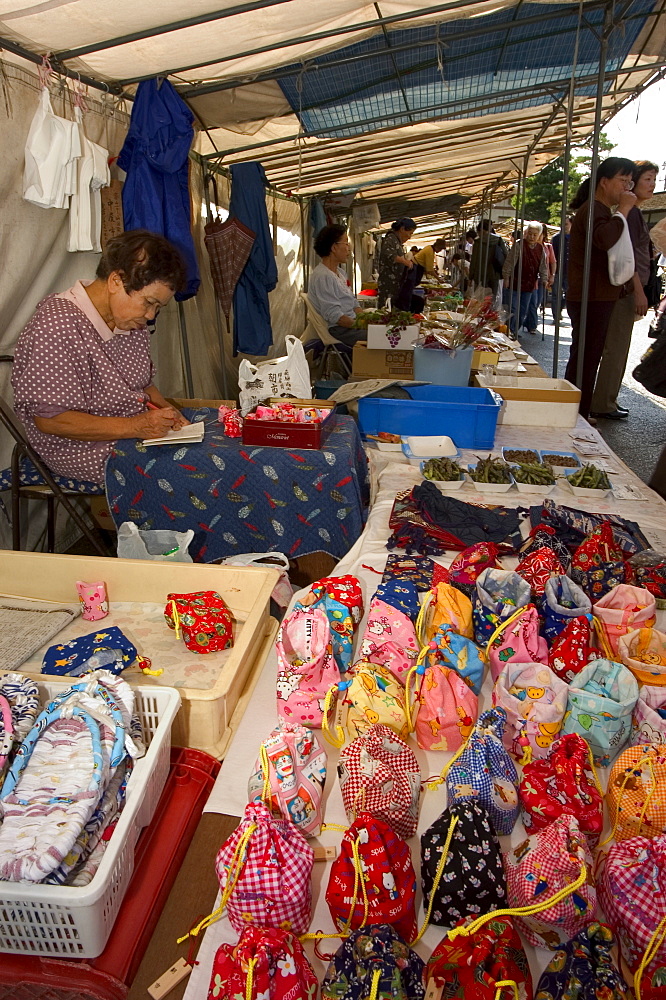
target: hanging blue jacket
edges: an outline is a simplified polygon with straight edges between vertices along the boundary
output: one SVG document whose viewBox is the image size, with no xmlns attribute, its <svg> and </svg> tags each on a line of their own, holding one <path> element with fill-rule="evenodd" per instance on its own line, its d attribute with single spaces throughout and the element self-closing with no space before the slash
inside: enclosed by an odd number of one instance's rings
<svg viewBox="0 0 666 1000">
<path fill-rule="evenodd" d="M 185 260 L 187 271 L 186 291 L 175 296 L 182 301 L 196 294 L 201 283 L 191 230 L 190 196 L 188 183 L 189 153 L 193 138 L 193 114 L 169 82 L 165 79 L 159 87 L 157 79 L 140 82 L 137 90 L 128 132 L 117 163 L 127 174 L 122 195 L 125 230 L 145 229 L 164 236 L 179 249 Z"/>
<path fill-rule="evenodd" d="M 263 167 L 258 161 L 231 165 L 232 184 L 229 211 L 230 217 L 236 217 L 257 235 L 244 269 L 236 286 L 233 299 L 234 326 L 233 335 L 233 346 L 234 356 L 238 353 L 266 356 L 273 341 L 268 298 L 268 293 L 274 289 L 277 283 L 277 267 L 269 225 L 266 204 L 266 190 L 268 183 Z"/>
</svg>

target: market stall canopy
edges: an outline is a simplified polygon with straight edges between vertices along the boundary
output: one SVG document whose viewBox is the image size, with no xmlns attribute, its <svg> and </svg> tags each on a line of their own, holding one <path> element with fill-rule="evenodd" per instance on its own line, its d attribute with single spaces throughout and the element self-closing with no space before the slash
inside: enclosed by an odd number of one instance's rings
<svg viewBox="0 0 666 1000">
<path fill-rule="evenodd" d="M 383 0 L 367 5 L 354 0 L 333 0 L 324 7 L 309 0 L 255 0 L 245 3 L 191 0 L 186 19 L 178 17 L 183 7 L 170 0 L 157 6 L 118 0 L 110 8 L 96 0 L 24 3 L 14 11 L 10 0 L 0 0 L 0 30 L 10 48 L 53 54 L 53 64 L 131 94 L 139 80 L 156 75 L 168 76 L 191 106 L 204 129 L 199 136 L 199 151 L 226 165 L 260 159 L 274 187 L 304 195 L 346 188 L 379 205 L 383 218 L 405 200 L 418 205 L 417 219 L 433 218 L 466 203 L 469 210 L 510 195 L 527 153 L 530 174 L 562 152 L 569 124 L 573 141 L 581 142 L 593 129 L 602 34 L 607 38 L 602 118 L 606 119 L 662 73 L 666 64 L 665 0 L 535 0 L 456 0 L 427 4 L 422 0 Z"/>
</svg>

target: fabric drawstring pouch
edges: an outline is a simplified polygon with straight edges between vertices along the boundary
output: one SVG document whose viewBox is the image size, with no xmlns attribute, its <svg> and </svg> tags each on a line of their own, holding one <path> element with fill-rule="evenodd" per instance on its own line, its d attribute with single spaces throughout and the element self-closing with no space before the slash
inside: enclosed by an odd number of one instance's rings
<svg viewBox="0 0 666 1000">
<path fill-rule="evenodd" d="M 544 523 L 539 523 L 531 529 L 529 537 L 520 549 L 521 559 L 530 554 L 542 548 L 549 548 L 553 551 L 562 567 L 567 571 L 571 562 L 571 554 L 566 544 L 559 536 L 554 527 Z"/>
<path fill-rule="evenodd" d="M 467 739 L 478 717 L 478 698 L 455 669 L 440 661 L 438 648 L 434 640 L 422 649 L 416 665 L 407 676 L 406 687 L 406 701 L 408 724 L 415 733 L 418 745 L 421 749 L 451 751 L 457 750 Z"/>
<path fill-rule="evenodd" d="M 430 915 L 429 923 L 450 928 L 466 918 L 501 908 L 506 905 L 506 884 L 499 843 L 486 809 L 475 801 L 461 801 L 446 809 L 421 836 L 421 881 L 425 906 Z"/>
<path fill-rule="evenodd" d="M 547 757 L 533 761 L 523 766 L 522 778 L 519 786 L 523 823 L 528 834 L 542 830 L 560 816 L 566 814 L 576 816 L 581 831 L 586 837 L 591 848 L 596 846 L 603 828 L 603 791 L 596 776 L 589 746 L 583 738 L 576 734 L 562 736 L 554 742 Z"/>
<path fill-rule="evenodd" d="M 555 738 L 559 735 L 567 706 L 568 686 L 545 665 L 539 664 L 510 662 L 506 665 L 496 681 L 492 694 L 493 704 L 504 709 L 507 719 L 503 736 L 504 745 L 523 765 L 530 760 L 545 757 Z"/>
<path fill-rule="evenodd" d="M 494 708 L 482 713 L 467 742 L 445 767 L 443 774 L 446 779 L 449 806 L 471 799 L 484 807 L 488 812 L 494 829 L 498 836 L 510 835 L 519 813 L 517 770 L 514 763 L 504 747 L 502 739 L 506 721 L 506 715 L 502 708 Z"/>
<path fill-rule="evenodd" d="M 562 729 L 563 734 L 578 733 L 588 742 L 596 766 L 608 767 L 630 738 L 632 713 L 638 697 L 638 685 L 630 671 L 621 664 L 607 659 L 597 659 L 590 662 L 577 676 L 569 688 L 567 711 Z"/>
<path fill-rule="evenodd" d="M 551 577 L 546 584 L 544 593 L 543 612 L 543 625 L 542 634 L 550 645 L 572 620 L 591 613 L 591 604 L 590 600 L 579 586 L 569 576 L 562 575 Z"/>
<path fill-rule="evenodd" d="M 656 608 L 654 596 L 647 590 L 629 585 L 621 584 L 609 592 L 593 605 L 593 612 L 598 624 L 600 642 L 611 658 L 617 658 L 619 654 L 619 639 L 628 632 L 653 626 L 656 620 Z"/>
<path fill-rule="evenodd" d="M 31 679 L 17 672 L 0 673 L 0 778 L 14 746 L 20 744 L 32 727 L 39 711 L 39 690 L 37 684 Z"/>
<path fill-rule="evenodd" d="M 431 640 L 442 625 L 449 625 L 457 633 L 473 640 L 472 611 L 472 604 L 468 597 L 450 583 L 440 582 L 427 595 L 422 605 L 417 624 L 417 632 L 420 643 L 423 645 Z"/>
<path fill-rule="evenodd" d="M 534 946 L 556 949 L 576 935 L 594 916 L 596 905 L 596 890 L 592 882 L 592 861 L 589 848 L 575 817 L 564 814 L 504 855 L 509 901 L 510 907 L 519 909 L 545 906 L 539 911 L 516 916 L 516 925 L 527 941 Z"/>
<path fill-rule="evenodd" d="M 489 641 L 495 630 L 502 621 L 512 616 L 516 611 L 529 603 L 531 599 L 530 585 L 515 572 L 506 570 L 485 569 L 478 578 L 473 599 L 473 619 L 475 638 L 478 643 L 485 645 Z"/>
<path fill-rule="evenodd" d="M 655 596 L 658 608 L 662 609 L 666 607 L 666 554 L 650 548 L 634 554 L 629 561 L 634 573 L 636 585 L 647 590 Z"/>
<path fill-rule="evenodd" d="M 221 596 L 216 591 L 203 591 L 184 594 L 168 594 L 164 615 L 167 625 L 175 631 L 177 639 L 181 634 L 187 648 L 194 652 L 203 654 L 225 650 L 233 646 L 233 616 Z"/>
<path fill-rule="evenodd" d="M 655 837 L 666 833 L 666 756 L 663 748 L 652 744 L 627 748 L 617 759 L 610 772 L 606 795 L 606 800 L 615 843 L 637 836 Z"/>
<path fill-rule="evenodd" d="M 477 579 L 485 569 L 502 569 L 498 560 L 499 548 L 496 544 L 487 542 L 478 542 L 465 549 L 452 560 L 448 573 L 448 582 L 465 594 L 471 600 L 475 592 Z"/>
<path fill-rule="evenodd" d="M 415 908 L 416 880 L 409 847 L 385 822 L 363 812 L 346 831 L 341 842 L 340 853 L 331 866 L 326 895 L 326 901 L 337 928 L 346 932 L 370 924 L 391 924 L 403 940 L 411 941 L 416 933 L 416 912 Z"/>
<path fill-rule="evenodd" d="M 535 549 L 523 557 L 516 568 L 516 572 L 529 583 L 534 599 L 542 607 L 546 584 L 551 578 L 563 575 L 565 571 L 557 555 L 552 548 L 544 546 Z"/>
<path fill-rule="evenodd" d="M 306 837 L 317 836 L 321 829 L 322 817 L 322 800 L 327 768 L 327 757 L 325 751 L 311 730 L 298 724 L 281 723 L 261 745 L 260 752 L 248 784 L 248 801 L 264 801 L 273 812 L 294 823 Z"/>
<path fill-rule="evenodd" d="M 415 623 L 420 607 L 418 590 L 412 581 L 390 580 L 385 582 L 381 582 L 374 595 L 375 599 L 380 600 L 408 616 L 411 621 Z"/>
<path fill-rule="evenodd" d="M 532 980 L 528 961 L 521 941 L 510 917 L 490 915 L 490 919 L 471 933 L 462 933 L 452 939 L 458 928 L 446 935 L 433 952 L 427 964 L 425 975 L 428 986 L 427 995 L 440 995 L 452 1000 L 532 1000 Z M 432 985 L 439 993 L 429 993 Z"/>
<path fill-rule="evenodd" d="M 316 996 L 318 981 L 309 963 L 299 939 L 288 931 L 278 928 L 265 929 L 248 924 L 242 930 L 238 944 L 221 944 L 215 956 L 206 1000 L 226 1000 L 233 997 L 249 997 L 253 1000 L 291 1000 Z"/>
<path fill-rule="evenodd" d="M 660 746 L 666 746 L 666 686 L 655 687 L 644 685 L 639 688 L 638 698 L 632 714 L 632 720 L 631 741 L 632 745 L 641 744 L 652 744 Z"/>
<path fill-rule="evenodd" d="M 629 996 L 627 985 L 614 963 L 612 955 L 615 944 L 615 938 L 610 927 L 595 921 L 590 923 L 568 942 L 561 945 L 542 974 L 537 986 L 535 996 L 540 999 L 574 997 L 578 1000 L 628 1000 Z"/>
<path fill-rule="evenodd" d="M 666 918 L 666 835 L 650 838 L 641 835 L 610 846 L 599 876 L 599 902 L 608 923 L 617 937 L 623 959 L 635 975 L 634 980 L 635 995 L 642 1000 L 660 1000 L 664 994 L 666 958 L 666 942 L 663 931 Z"/>
<path fill-rule="evenodd" d="M 303 599 L 295 604 L 293 610 L 301 610 L 309 608 L 317 608 L 326 614 L 329 624 L 334 658 L 340 672 L 347 671 L 353 656 L 353 633 L 362 616 L 363 610 L 362 593 L 357 579 L 352 576 L 324 578 L 312 584 L 310 591 Z"/>
<path fill-rule="evenodd" d="M 367 1000 L 372 997 L 378 1000 L 424 1000 L 423 972 L 424 962 L 398 935 L 394 928 L 385 924 L 371 924 L 352 932 L 332 958 L 321 985 L 321 1000 Z"/>
<path fill-rule="evenodd" d="M 41 669 L 42 673 L 64 676 L 69 675 L 78 676 L 101 668 L 119 674 L 126 668 L 132 665 L 137 658 L 137 649 L 117 627 L 111 626 L 50 647 L 45 652 Z"/>
<path fill-rule="evenodd" d="M 282 928 L 300 936 L 308 930 L 311 917 L 311 880 L 314 852 L 299 829 L 289 821 L 274 817 L 262 801 L 247 804 L 239 825 L 221 847 L 216 857 L 216 870 L 222 892 L 220 906 L 189 933 L 194 936 L 221 916 L 226 908 L 232 926 L 240 935 L 248 922 L 263 928 Z"/>
<path fill-rule="evenodd" d="M 406 556 L 395 554 L 389 554 L 382 579 L 382 584 L 395 579 L 402 583 L 407 582 L 413 583 L 418 592 L 425 592 L 430 590 L 433 585 L 434 562 L 427 556 Z"/>
<path fill-rule="evenodd" d="M 618 653 L 621 660 L 631 671 L 636 678 L 639 684 L 653 686 L 666 686 L 666 635 L 655 628 L 647 627 L 633 630 L 621 636 L 618 641 Z"/>
<path fill-rule="evenodd" d="M 405 740 L 409 734 L 410 728 L 407 712 L 404 687 L 386 667 L 360 660 L 342 679 L 328 691 L 325 699 L 322 729 L 327 740 L 334 746 L 340 748 L 344 743 L 346 738 L 353 739 L 365 733 L 374 726 L 379 724 L 389 728 Z M 331 730 L 331 714 L 336 698 L 337 704 L 334 726 Z"/>
<path fill-rule="evenodd" d="M 386 667 L 403 685 L 407 673 L 414 664 L 420 648 L 413 622 L 408 615 L 376 597 L 372 600 L 368 613 L 364 634 L 358 650 L 358 658 Z"/>
<path fill-rule="evenodd" d="M 500 622 L 488 641 L 487 652 L 493 682 L 497 681 L 500 674 L 508 663 L 534 664 L 546 664 L 548 659 L 548 649 L 546 641 L 539 635 L 539 619 L 535 604 L 527 604 L 509 617 Z"/>
<path fill-rule="evenodd" d="M 321 728 L 326 693 L 339 679 L 340 675 L 333 655 L 329 622 L 323 610 L 316 609 L 296 610 L 284 618 L 279 630 L 275 646 L 278 664 L 278 670 L 276 687 L 278 715 L 286 721 L 298 723 L 314 728 Z"/>
<path fill-rule="evenodd" d="M 548 657 L 548 666 L 566 683 L 573 684 L 577 676 L 590 661 L 600 656 L 599 651 L 591 645 L 596 636 L 593 624 L 593 617 L 590 613 L 569 620 L 562 631 L 551 641 Z"/>
<path fill-rule="evenodd" d="M 613 530 L 609 522 L 604 521 L 579 545 L 573 556 L 571 566 L 571 575 L 593 602 L 597 601 L 618 585 L 631 582 L 633 575 L 632 569 L 625 561 L 624 553 L 614 539 Z"/>
<path fill-rule="evenodd" d="M 342 749 L 338 763 L 338 773 L 344 806 L 350 824 L 360 813 L 367 813 L 387 823 L 399 837 L 405 840 L 414 835 L 417 826 L 421 785 L 419 766 L 413 751 L 386 726 L 375 725 L 364 735 L 357 738 Z"/>
<path fill-rule="evenodd" d="M 442 665 L 450 667 L 460 676 L 476 695 L 480 695 L 487 661 L 485 652 L 476 645 L 473 641 L 457 633 L 452 625 L 442 624 L 431 640 L 431 646 L 437 659 Z"/>
</svg>

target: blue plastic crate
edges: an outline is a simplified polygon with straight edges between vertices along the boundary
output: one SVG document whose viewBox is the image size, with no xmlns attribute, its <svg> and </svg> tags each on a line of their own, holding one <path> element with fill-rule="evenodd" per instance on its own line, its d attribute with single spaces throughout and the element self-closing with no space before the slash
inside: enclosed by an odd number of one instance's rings
<svg viewBox="0 0 666 1000">
<path fill-rule="evenodd" d="M 473 388 L 429 385 L 405 387 L 411 400 L 400 399 L 362 398 L 358 404 L 358 423 L 362 436 L 375 435 L 382 431 L 403 436 L 416 435 L 449 435 L 459 448 L 491 449 L 494 445 L 497 422 L 503 401 L 498 395 L 486 388 Z"/>
</svg>

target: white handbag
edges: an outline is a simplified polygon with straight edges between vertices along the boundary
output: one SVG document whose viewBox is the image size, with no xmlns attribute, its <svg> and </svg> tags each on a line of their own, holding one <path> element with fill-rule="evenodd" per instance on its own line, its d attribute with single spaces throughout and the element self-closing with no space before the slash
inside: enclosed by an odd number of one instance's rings
<svg viewBox="0 0 666 1000">
<path fill-rule="evenodd" d="M 635 271 L 634 253 L 626 218 L 619 212 L 613 218 L 621 218 L 623 225 L 623 230 L 619 240 L 608 251 L 609 282 L 615 286 L 621 286 L 631 279 Z"/>
</svg>

